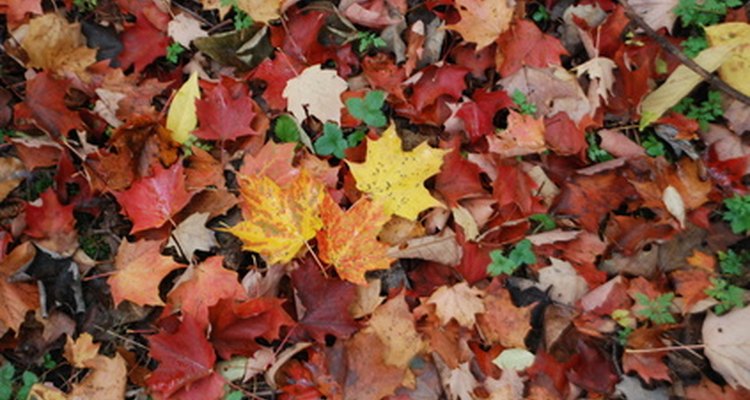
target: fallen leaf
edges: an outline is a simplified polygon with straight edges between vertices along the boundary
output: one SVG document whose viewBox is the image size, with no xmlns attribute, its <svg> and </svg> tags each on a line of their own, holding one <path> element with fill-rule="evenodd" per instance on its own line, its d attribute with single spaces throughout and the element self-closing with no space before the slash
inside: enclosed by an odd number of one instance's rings
<svg viewBox="0 0 750 400">
<path fill-rule="evenodd" d="M 175 94 L 170 105 L 167 115 L 166 127 L 172 132 L 172 139 L 178 143 L 182 144 L 189 138 L 189 134 L 197 127 L 198 119 L 196 109 L 196 101 L 201 98 L 198 82 L 198 74 L 194 71 L 188 79 Z"/>
<path fill-rule="evenodd" d="M 543 290 L 551 288 L 549 292 L 551 300 L 567 305 L 572 306 L 584 295 L 589 291 L 589 286 L 584 278 L 582 278 L 569 262 L 550 257 L 551 265 L 543 268 L 539 270 L 539 283 Z"/>
<path fill-rule="evenodd" d="M 96 62 L 96 50 L 86 47 L 86 39 L 81 32 L 80 23 L 70 23 L 63 17 L 55 13 L 49 13 L 32 19 L 28 25 L 28 31 L 21 42 L 21 46 L 29 57 L 28 67 L 44 69 L 53 72 L 59 76 L 63 76 L 67 73 L 82 76 L 86 67 Z"/>
<path fill-rule="evenodd" d="M 641 119 L 639 126 L 641 130 L 660 118 L 665 112 L 674 106 L 687 95 L 703 80 L 699 75 L 682 64 L 676 68 L 665 82 L 658 88 L 647 95 L 640 103 Z M 700 52 L 693 60 L 706 71 L 711 73 L 717 70 L 724 62 L 730 58 L 733 50 L 738 46 L 735 42 L 708 48 Z"/>
<path fill-rule="evenodd" d="M 439 234 L 411 239 L 400 245 L 392 247 L 388 250 L 388 255 L 394 259 L 411 258 L 438 262 L 438 263 L 450 266 L 456 266 L 461 262 L 462 256 L 462 250 L 456 239 L 455 233 L 448 228 Z"/>
<path fill-rule="evenodd" d="M 126 300 L 141 306 L 151 305 L 161 307 L 164 303 L 159 296 L 160 292 L 159 287 L 162 280 L 172 271 L 186 266 L 174 262 L 171 257 L 161 256 L 161 242 L 144 240 L 131 243 L 123 239 L 118 249 L 114 264 L 117 271 L 107 279 L 115 306 Z"/>
<path fill-rule="evenodd" d="M 208 36 L 207 32 L 201 28 L 201 22 L 187 13 L 183 12 L 175 16 L 169 23 L 167 29 L 168 35 L 176 42 L 188 49 L 194 39 Z"/>
<path fill-rule="evenodd" d="M 82 128 L 83 123 L 78 113 L 68 108 L 64 100 L 70 84 L 67 80 L 57 79 L 47 72 L 42 72 L 26 81 L 26 100 L 22 103 L 16 104 L 15 113 L 15 118 L 19 119 L 19 114 L 23 115 L 26 108 L 29 117 L 41 128 L 54 136 L 65 135 L 71 130 Z"/>
<path fill-rule="evenodd" d="M 204 98 L 196 98 L 194 106 L 200 126 L 192 133 L 201 139 L 222 141 L 231 140 L 236 140 L 240 137 L 250 135 L 257 135 L 264 132 L 254 130 L 253 122 L 258 120 L 260 110 L 248 93 L 248 87 L 243 83 L 224 77 L 216 84 L 205 92 Z"/>
<path fill-rule="evenodd" d="M 179 248 L 184 254 L 186 258 L 191 260 L 197 250 L 208 252 L 213 247 L 218 245 L 214 233 L 211 229 L 205 228 L 210 214 L 208 213 L 193 213 L 176 227 L 172 232 L 168 241 L 167 248 L 172 247 Z"/>
<path fill-rule="evenodd" d="M 416 329 L 414 319 L 405 300 L 403 292 L 377 308 L 368 322 L 368 326 L 361 332 L 373 332 L 383 344 L 382 353 L 385 364 L 403 369 L 408 367 L 412 359 L 423 350 L 424 345 Z"/>
<path fill-rule="evenodd" d="M 346 355 L 345 393 L 344 398 L 350 399 L 377 400 L 391 395 L 404 379 L 405 372 L 403 368 L 388 365 L 385 361 L 383 353 L 371 349 L 382 348 L 383 344 L 376 334 L 362 330 L 345 343 Z"/>
<path fill-rule="evenodd" d="M 330 196 L 325 196 L 321 206 L 320 216 L 323 223 L 323 229 L 316 233 L 320 259 L 334 266 L 340 278 L 361 285 L 368 284 L 364 276 L 367 271 L 388 269 L 393 260 L 388 255 L 388 245 L 378 241 L 377 237 L 382 227 L 389 219 L 379 204 L 365 198 L 361 198 L 345 213 Z"/>
<path fill-rule="evenodd" d="M 258 22 L 267 23 L 280 17 L 280 10 L 283 0 L 237 0 L 236 5 L 238 8 L 248 14 L 253 20 Z"/>
<path fill-rule="evenodd" d="M 720 317 L 709 311 L 702 327 L 702 336 L 705 346 L 704 351 L 711 364 L 712 368 L 721 374 L 724 379 L 734 388 L 741 386 L 746 389 L 750 389 L 750 349 L 750 330 L 745 326 L 750 316 L 750 306 L 727 313 Z"/>
<path fill-rule="evenodd" d="M 66 205 L 61 204 L 55 191 L 51 187 L 41 194 L 40 199 L 34 203 L 26 204 L 26 234 L 35 239 L 38 245 L 59 254 L 70 255 L 78 248 L 78 236 L 75 227 L 74 204 Z"/>
<path fill-rule="evenodd" d="M 124 71 L 133 65 L 136 73 L 140 73 L 150 64 L 158 58 L 166 55 L 169 38 L 164 30 L 165 26 L 156 26 L 168 23 L 170 16 L 157 8 L 155 4 L 150 7 L 145 7 L 137 11 L 135 23 L 125 23 L 125 28 L 120 37 L 123 48 L 116 59 L 120 61 L 120 66 Z"/>
<path fill-rule="evenodd" d="M 73 384 L 73 388 L 71 392 L 68 396 L 69 400 L 86 399 L 115 400 L 119 400 L 125 398 L 125 392 L 128 381 L 127 376 L 128 369 L 125 360 L 119 353 L 115 353 L 114 357 L 110 358 L 103 355 L 99 355 L 88 361 L 86 365 L 90 370 L 88 374 L 79 382 Z"/>
<path fill-rule="evenodd" d="M 98 356 L 100 344 L 93 344 L 93 338 L 89 333 L 83 332 L 74 342 L 70 336 L 67 336 L 64 351 L 64 357 L 71 365 L 77 368 L 89 368 L 92 360 Z"/>
<path fill-rule="evenodd" d="M 153 228 L 158 228 L 168 221 L 188 203 L 193 194 L 186 191 L 182 164 L 178 162 L 167 169 L 158 164 L 154 169 L 154 175 L 135 181 L 128 190 L 114 193 L 118 203 L 122 206 L 122 210 L 130 219 L 134 223 L 130 234 Z"/>
<path fill-rule="evenodd" d="M 496 153 L 505 158 L 540 153 L 546 150 L 544 135 L 545 129 L 544 119 L 537 119 L 530 115 L 523 114 L 510 110 L 508 117 L 508 128 L 495 135 L 489 135 L 487 138 L 489 145 L 489 151 Z"/>
<path fill-rule="evenodd" d="M 442 286 L 433 293 L 426 302 L 426 304 L 435 304 L 436 308 L 436 313 L 443 325 L 447 325 L 453 318 L 462 326 L 468 328 L 472 328 L 476 321 L 475 315 L 484 313 L 486 309 L 482 299 L 483 292 L 476 288 L 470 288 L 466 282 L 461 282 L 453 286 Z"/>
<path fill-rule="evenodd" d="M 677 17 L 673 11 L 679 2 L 679 0 L 629 0 L 628 3 L 636 13 L 642 17 L 646 24 L 656 31 L 665 27 L 670 34 Z"/>
<path fill-rule="evenodd" d="M 387 215 L 395 214 L 414 221 L 420 212 L 431 207 L 442 206 L 439 202 L 431 196 L 422 183 L 426 179 L 439 172 L 443 157 L 447 150 L 434 149 L 424 142 L 409 152 L 404 152 L 401 148 L 401 140 L 396 133 L 395 126 L 391 125 L 376 142 L 368 140 L 366 161 L 362 164 L 347 162 L 351 171 L 357 182 L 358 189 L 372 196 L 374 200 L 382 204 Z"/>
<path fill-rule="evenodd" d="M 525 338 L 531 330 L 531 314 L 534 304 L 523 307 L 518 307 L 514 305 L 507 289 L 501 288 L 497 288 L 486 295 L 483 300 L 485 311 L 477 316 L 477 323 L 487 341 L 492 344 L 499 344 L 505 347 L 510 347 L 526 349 Z"/>
<path fill-rule="evenodd" d="M 468 362 L 460 364 L 458 368 L 454 369 L 450 369 L 440 362 L 436 362 L 440 374 L 441 380 L 446 390 L 449 400 L 471 400 L 475 399 L 474 390 L 479 384 L 471 371 Z"/>
<path fill-rule="evenodd" d="M 476 50 L 478 51 L 491 44 L 498 38 L 498 36 L 507 30 L 513 17 L 515 1 L 501 0 L 456 0 L 455 5 L 461 17 L 458 23 L 446 26 L 445 29 L 450 29 L 460 33 L 465 40 L 477 44 Z"/>
<path fill-rule="evenodd" d="M 147 377 L 146 383 L 153 392 L 163 398 L 192 398 L 219 399 L 223 393 L 224 380 L 213 370 L 216 359 L 214 351 L 206 337 L 204 326 L 195 320 L 191 315 L 186 314 L 174 332 L 162 332 L 149 338 L 150 356 L 159 362 L 157 369 Z M 187 397 L 190 395 L 199 397 Z"/>
<path fill-rule="evenodd" d="M 183 274 L 167 296 L 169 305 L 182 311 L 183 315 L 190 315 L 192 320 L 204 326 L 208 323 L 209 307 L 216 305 L 222 299 L 242 300 L 246 296 L 244 288 L 239 284 L 237 272 L 223 268 L 223 258 L 219 256 L 213 256 L 199 264 L 190 266 Z"/>
<path fill-rule="evenodd" d="M 299 174 L 300 170 L 292 166 L 295 153 L 296 143 L 288 143 L 278 144 L 272 141 L 268 141 L 255 155 L 248 154 L 243 157 L 243 164 L 239 171 L 241 174 L 249 176 L 258 176 L 263 175 L 267 176 L 277 184 L 282 187 L 293 181 Z"/>
<path fill-rule="evenodd" d="M 560 65 L 560 56 L 569 54 L 557 38 L 542 32 L 533 21 L 519 18 L 511 28 L 501 35 L 498 41 L 498 50 L 502 62 L 498 64 L 498 70 L 503 78 L 509 77 L 525 66 L 543 69 L 551 65 Z M 509 94 L 514 91 L 504 86 Z"/>
<path fill-rule="evenodd" d="M 379 279 L 374 279 L 367 282 L 367 285 L 358 285 L 356 289 L 356 298 L 349 308 L 349 311 L 353 318 L 358 319 L 372 314 L 383 301 L 385 297 L 380 295 L 382 285 L 382 281 Z"/>
<path fill-rule="evenodd" d="M 747 55 L 750 48 L 750 25 L 746 22 L 727 22 L 729 23 L 718 24 L 710 26 L 705 29 L 707 39 L 712 47 L 730 46 L 733 48 L 728 59 L 722 63 L 719 69 L 719 74 L 723 81 L 724 81 L 747 96 L 750 96 L 750 84 L 746 78 L 750 71 L 750 56 Z"/>
<path fill-rule="evenodd" d="M 0 263 L 0 301 L 0 332 L 4 332 L 5 329 L 11 329 L 18 333 L 20 325 L 22 324 L 28 311 L 33 311 L 39 308 L 40 304 L 39 299 L 39 294 L 37 285 L 29 283 L 11 282 L 10 277 L 20 269 L 30 264 L 36 255 L 36 250 L 31 242 L 25 242 L 12 250 L 11 253 L 5 256 Z"/>
<path fill-rule="evenodd" d="M 288 80 L 282 95 L 288 102 L 287 109 L 300 121 L 305 120 L 308 115 L 314 116 L 322 122 L 332 121 L 338 123 L 340 122 L 341 110 L 344 106 L 340 95 L 349 88 L 345 80 L 339 77 L 335 70 L 323 70 L 321 65 L 314 65 L 305 69 L 297 76 Z"/>
<path fill-rule="evenodd" d="M 613 70 L 617 67 L 614 61 L 605 57 L 595 57 L 575 68 L 578 77 L 581 77 L 585 73 L 592 82 L 591 85 L 596 84 L 596 94 L 603 99 L 607 104 L 609 96 L 613 93 L 613 86 L 615 82 L 615 78 Z"/>
<path fill-rule="evenodd" d="M 272 264 L 285 263 L 292 260 L 308 240 L 312 239 L 323 224 L 320 218 L 320 206 L 324 197 L 324 187 L 311 177 L 308 172 L 303 171 L 286 187 L 282 188 L 266 175 L 240 177 L 244 221 L 226 230 L 242 240 L 244 249 L 258 252 Z"/>
<path fill-rule="evenodd" d="M 356 286 L 350 283 L 336 279 L 332 279 L 323 277 L 318 267 L 311 262 L 307 262 L 292 272 L 291 276 L 293 285 L 296 289 L 300 300 L 305 309 L 304 317 L 298 318 L 300 330 L 305 332 L 301 336 L 311 338 L 320 343 L 325 343 L 325 336 L 329 334 L 341 338 L 346 338 L 358 330 L 357 324 L 347 309 L 356 297 Z"/>
</svg>

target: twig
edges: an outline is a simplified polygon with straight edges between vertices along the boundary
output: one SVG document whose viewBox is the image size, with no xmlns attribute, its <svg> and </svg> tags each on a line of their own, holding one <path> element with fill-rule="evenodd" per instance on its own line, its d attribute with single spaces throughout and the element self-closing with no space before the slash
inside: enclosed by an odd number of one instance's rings
<svg viewBox="0 0 750 400">
<path fill-rule="evenodd" d="M 656 41 L 659 46 L 674 56 L 685 66 L 697 74 L 712 87 L 723 92 L 729 96 L 747 105 L 750 105 L 750 98 L 729 85 L 719 78 L 706 70 L 684 54 L 679 48 L 657 32 L 647 24 L 635 10 L 628 4 L 627 0 L 620 1 L 625 10 L 626 15 L 651 38 Z"/>
<path fill-rule="evenodd" d="M 668 346 L 655 348 L 637 349 L 625 349 L 625 353 L 635 354 L 652 353 L 662 352 L 669 351 L 692 350 L 697 349 L 701 349 L 705 348 L 705 344 L 689 344 L 691 345 Z"/>
</svg>

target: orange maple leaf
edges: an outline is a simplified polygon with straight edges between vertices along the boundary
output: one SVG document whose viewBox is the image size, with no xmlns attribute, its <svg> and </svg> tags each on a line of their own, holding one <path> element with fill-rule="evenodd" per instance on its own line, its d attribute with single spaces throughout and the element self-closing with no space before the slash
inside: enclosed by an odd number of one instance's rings
<svg viewBox="0 0 750 400">
<path fill-rule="evenodd" d="M 246 296 L 245 290 L 238 281 L 237 272 L 222 268 L 223 257 L 219 256 L 207 258 L 203 263 L 189 267 L 168 295 L 168 302 L 173 306 L 180 309 L 182 313 L 191 315 L 202 326 L 208 325 L 208 309 L 223 299 L 230 299 L 243 300 Z"/>
<path fill-rule="evenodd" d="M 319 214 L 319 209 L 324 193 L 324 187 L 305 170 L 301 170 L 299 175 L 290 183 L 283 188 L 266 175 L 241 177 L 242 204 L 244 221 L 226 230 L 239 238 L 243 243 L 243 249 L 258 252 L 272 264 L 283 263 L 291 261 L 308 240 L 313 238 L 322 225 Z"/>
<path fill-rule="evenodd" d="M 161 242 L 143 240 L 133 243 L 123 240 L 118 250 L 115 260 L 116 273 L 108 278 L 108 282 L 116 306 L 125 300 L 141 306 L 149 305 L 160 306 L 164 304 L 159 295 L 159 285 L 163 278 L 172 271 L 185 266 L 174 262 L 171 257 L 167 257 L 160 254 Z"/>
<path fill-rule="evenodd" d="M 28 283 L 14 283 L 10 282 L 10 276 L 23 266 L 31 262 L 36 254 L 36 250 L 31 242 L 25 242 L 17 247 L 0 262 L 0 334 L 4 334 L 7 327 L 18 333 L 20 325 L 25 321 L 26 312 L 35 310 L 39 308 L 39 293 L 36 285 Z"/>
<path fill-rule="evenodd" d="M 393 259 L 387 256 L 388 245 L 378 242 L 377 237 L 382 227 L 389 219 L 380 205 L 364 197 L 359 200 L 345 213 L 330 196 L 326 196 L 321 207 L 321 217 L 325 227 L 318 233 L 317 238 L 320 257 L 323 261 L 334 266 L 340 278 L 358 284 L 366 285 L 365 273 L 371 270 L 388 269 Z"/>
</svg>

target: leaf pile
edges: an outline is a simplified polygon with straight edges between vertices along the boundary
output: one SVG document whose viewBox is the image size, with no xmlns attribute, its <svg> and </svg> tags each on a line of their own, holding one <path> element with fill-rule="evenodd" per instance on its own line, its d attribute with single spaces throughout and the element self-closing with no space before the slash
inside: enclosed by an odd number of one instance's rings
<svg viewBox="0 0 750 400">
<path fill-rule="evenodd" d="M 667 398 L 705 399 L 750 397 L 747 290 L 750 286 L 750 149 L 745 136 L 750 129 L 749 6 L 737 0 L 601 1 L 424 0 L 278 1 L 253 0 L 0 0 L 0 137 L 0 399 L 486 399 Z"/>
</svg>

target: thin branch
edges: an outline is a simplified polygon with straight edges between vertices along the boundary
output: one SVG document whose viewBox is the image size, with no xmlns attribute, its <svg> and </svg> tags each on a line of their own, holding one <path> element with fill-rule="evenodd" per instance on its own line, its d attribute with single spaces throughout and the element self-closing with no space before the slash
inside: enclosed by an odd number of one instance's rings
<svg viewBox="0 0 750 400">
<path fill-rule="evenodd" d="M 646 23 L 640 15 L 628 4 L 627 0 L 620 1 L 625 10 L 626 15 L 651 38 L 656 41 L 659 46 L 674 56 L 685 66 L 697 74 L 712 87 L 745 104 L 750 106 L 750 97 L 742 93 L 730 86 L 724 81 L 706 70 L 684 54 L 679 48 L 662 35 L 658 33 Z"/>
<path fill-rule="evenodd" d="M 671 351 L 690 350 L 701 349 L 705 348 L 705 344 L 689 344 L 691 345 L 668 346 L 655 348 L 637 349 L 625 349 L 625 353 L 635 354 L 652 353 Z"/>
</svg>

